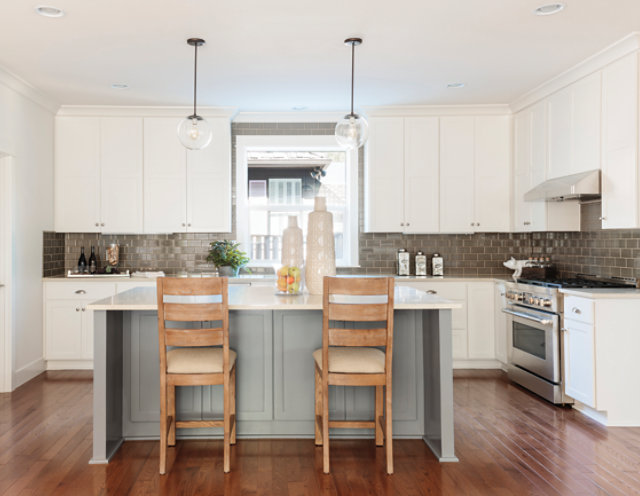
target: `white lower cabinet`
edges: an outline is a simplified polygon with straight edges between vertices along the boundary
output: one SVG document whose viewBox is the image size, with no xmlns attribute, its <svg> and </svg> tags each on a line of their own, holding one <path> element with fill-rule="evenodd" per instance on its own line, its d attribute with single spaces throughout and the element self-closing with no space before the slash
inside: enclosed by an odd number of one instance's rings
<svg viewBox="0 0 640 496">
<path fill-rule="evenodd" d="M 565 393 L 577 401 L 576 407 L 607 426 L 640 426 L 640 381 L 640 362 L 637 355 L 640 348 L 640 335 L 637 324 L 640 319 L 640 294 L 628 293 L 620 295 L 604 293 L 601 298 L 596 295 L 592 298 L 566 295 L 564 302 L 563 345 Z"/>
<path fill-rule="evenodd" d="M 454 368 L 493 368 L 499 365 L 495 359 L 494 300 L 494 283 L 486 281 L 469 281 L 451 282 L 427 281 L 423 282 L 413 281 L 398 281 L 397 284 L 409 286 L 461 304 L 461 308 L 452 310 L 452 348 L 454 364 Z"/>
<path fill-rule="evenodd" d="M 506 290 L 504 282 L 499 282 L 495 284 L 494 295 L 494 318 L 495 340 L 495 358 L 504 365 L 508 364 L 508 332 L 509 332 L 507 315 L 502 312 L 502 309 L 506 307 Z"/>
<path fill-rule="evenodd" d="M 93 313 L 85 307 L 92 302 L 114 295 L 116 291 L 116 283 L 63 281 L 57 282 L 44 282 L 44 357 L 47 362 L 47 369 L 91 369 L 93 361 Z"/>
</svg>

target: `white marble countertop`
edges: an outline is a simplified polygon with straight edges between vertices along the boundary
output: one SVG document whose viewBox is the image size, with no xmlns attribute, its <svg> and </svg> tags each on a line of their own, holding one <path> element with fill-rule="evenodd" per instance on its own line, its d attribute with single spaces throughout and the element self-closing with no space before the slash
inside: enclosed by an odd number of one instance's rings
<svg viewBox="0 0 640 496">
<path fill-rule="evenodd" d="M 564 294 L 570 296 L 575 296 L 594 299 L 640 299 L 640 289 L 626 288 L 612 288 L 608 289 L 596 288 L 577 288 L 575 289 L 560 289 L 559 291 Z"/>
<path fill-rule="evenodd" d="M 283 296 L 275 294 L 275 288 L 270 286 L 248 286 L 244 285 L 234 286 L 229 285 L 229 310 L 322 310 L 322 296 L 305 294 L 297 296 Z M 157 295 L 154 287 L 141 287 L 128 290 L 111 297 L 105 298 L 87 305 L 89 310 L 125 310 L 129 311 L 144 310 L 157 310 Z M 396 285 L 394 308 L 400 310 L 441 309 L 454 309 L 461 308 L 461 304 L 405 286 Z"/>
</svg>

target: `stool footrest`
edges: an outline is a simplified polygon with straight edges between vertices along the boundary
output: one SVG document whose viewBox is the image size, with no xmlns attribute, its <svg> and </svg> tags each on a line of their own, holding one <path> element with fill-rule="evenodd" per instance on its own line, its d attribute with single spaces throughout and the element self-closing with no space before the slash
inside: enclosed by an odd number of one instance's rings
<svg viewBox="0 0 640 496">
<path fill-rule="evenodd" d="M 213 427 L 224 427 L 224 420 L 195 420 L 193 421 L 176 421 L 176 428 L 192 428 Z"/>
<path fill-rule="evenodd" d="M 375 421 L 329 421 L 329 428 L 360 428 L 375 429 Z"/>
</svg>

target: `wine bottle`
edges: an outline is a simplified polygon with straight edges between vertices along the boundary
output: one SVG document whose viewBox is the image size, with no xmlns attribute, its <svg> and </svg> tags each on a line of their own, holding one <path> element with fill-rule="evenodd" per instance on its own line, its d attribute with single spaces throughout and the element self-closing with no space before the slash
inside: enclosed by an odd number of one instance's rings
<svg viewBox="0 0 640 496">
<path fill-rule="evenodd" d="M 87 264 L 84 252 L 84 248 L 82 245 L 81 250 L 81 254 L 78 261 L 78 271 L 79 273 L 83 273 L 87 271 Z"/>
<path fill-rule="evenodd" d="M 91 253 L 89 259 L 89 272 L 94 275 L 97 271 L 97 260 L 95 254 L 95 249 L 93 245 L 91 247 Z"/>
</svg>

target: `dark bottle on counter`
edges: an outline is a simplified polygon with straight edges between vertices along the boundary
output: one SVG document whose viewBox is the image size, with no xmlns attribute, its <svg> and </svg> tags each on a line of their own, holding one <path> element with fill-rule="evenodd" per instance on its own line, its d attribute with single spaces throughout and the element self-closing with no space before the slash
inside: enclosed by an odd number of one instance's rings
<svg viewBox="0 0 640 496">
<path fill-rule="evenodd" d="M 79 273 L 83 273 L 87 271 L 87 263 L 84 252 L 84 248 L 82 245 L 81 250 L 81 254 L 78 261 L 78 271 Z"/>
<path fill-rule="evenodd" d="M 89 259 L 89 272 L 94 275 L 97 271 L 97 262 L 95 254 L 95 249 L 93 245 L 91 247 L 91 253 Z"/>
</svg>

